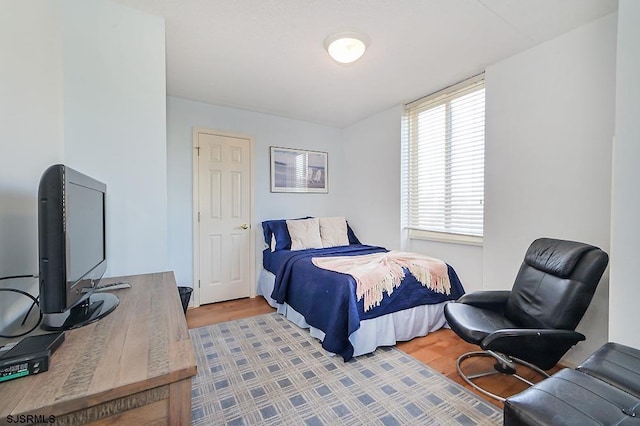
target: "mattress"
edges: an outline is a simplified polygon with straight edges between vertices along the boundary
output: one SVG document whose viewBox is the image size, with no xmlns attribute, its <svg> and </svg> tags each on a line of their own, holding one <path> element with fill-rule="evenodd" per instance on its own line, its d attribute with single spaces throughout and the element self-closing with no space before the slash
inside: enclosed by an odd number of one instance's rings
<svg viewBox="0 0 640 426">
<path fill-rule="evenodd" d="M 407 341 L 419 336 L 424 336 L 432 332 L 448 326 L 444 316 L 444 306 L 451 301 L 445 301 L 440 303 L 423 305 L 397 311 L 373 318 L 361 320 L 359 328 L 349 335 L 348 339 L 353 347 L 353 357 L 373 352 L 379 346 L 393 346 L 399 341 Z M 257 287 L 257 294 L 263 296 L 270 305 L 292 322 L 301 328 L 309 329 L 311 336 L 321 341 L 325 341 L 325 333 L 321 330 L 308 324 L 304 316 L 286 303 L 279 303 L 271 297 L 275 283 L 275 274 L 263 268 L 260 272 Z"/>
</svg>

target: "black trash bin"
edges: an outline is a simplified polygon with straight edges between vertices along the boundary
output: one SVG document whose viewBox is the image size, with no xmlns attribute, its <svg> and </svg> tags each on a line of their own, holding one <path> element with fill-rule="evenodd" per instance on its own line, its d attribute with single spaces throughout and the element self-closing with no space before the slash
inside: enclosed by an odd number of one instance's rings
<svg viewBox="0 0 640 426">
<path fill-rule="evenodd" d="M 187 310 L 189 302 L 193 289 L 190 287 L 183 287 L 179 286 L 178 289 L 184 313 L 186 315 Z"/>
</svg>

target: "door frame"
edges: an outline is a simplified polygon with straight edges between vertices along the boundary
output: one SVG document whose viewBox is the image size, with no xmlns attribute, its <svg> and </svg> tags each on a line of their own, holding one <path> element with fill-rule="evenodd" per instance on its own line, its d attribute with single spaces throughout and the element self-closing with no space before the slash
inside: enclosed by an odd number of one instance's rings
<svg viewBox="0 0 640 426">
<path fill-rule="evenodd" d="M 250 287 L 249 296 L 253 299 L 256 295 L 256 276 L 255 263 L 256 259 L 255 250 L 254 216 L 255 196 L 255 161 L 254 138 L 245 134 L 233 133 L 203 128 L 195 128 L 194 126 L 192 136 L 192 159 L 193 183 L 192 187 L 193 191 L 192 196 L 192 214 L 193 234 L 192 238 L 193 248 L 193 307 L 200 307 L 200 246 L 199 242 L 200 232 L 200 224 L 198 219 L 199 205 L 199 169 L 198 154 L 199 150 L 198 135 L 202 133 L 218 136 L 249 140 L 250 152 L 250 206 L 249 243 L 249 257 L 248 262 Z"/>
</svg>

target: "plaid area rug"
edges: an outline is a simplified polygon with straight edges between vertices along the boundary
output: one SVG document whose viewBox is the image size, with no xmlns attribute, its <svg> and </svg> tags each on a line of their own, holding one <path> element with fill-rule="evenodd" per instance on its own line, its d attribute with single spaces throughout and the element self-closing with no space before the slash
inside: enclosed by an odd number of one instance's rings
<svg viewBox="0 0 640 426">
<path fill-rule="evenodd" d="M 502 413 L 495 407 L 423 364 L 392 347 L 378 348 L 374 353 L 357 357 L 346 363 L 340 357 L 330 356 L 308 332 L 299 328 L 277 313 L 254 317 L 189 330 L 196 351 L 198 371 L 192 382 L 192 425 L 383 425 L 496 425 L 502 423 Z"/>
</svg>

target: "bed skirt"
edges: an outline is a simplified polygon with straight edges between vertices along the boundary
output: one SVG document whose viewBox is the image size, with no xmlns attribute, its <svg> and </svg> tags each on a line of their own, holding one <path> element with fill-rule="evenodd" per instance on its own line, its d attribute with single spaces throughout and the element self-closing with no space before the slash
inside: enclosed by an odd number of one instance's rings
<svg viewBox="0 0 640 426">
<path fill-rule="evenodd" d="M 379 346 L 393 346 L 399 341 L 407 341 L 419 336 L 424 336 L 448 325 L 444 317 L 444 306 L 451 302 L 447 301 L 441 303 L 429 305 L 423 305 L 374 318 L 360 321 L 360 328 L 350 335 L 349 339 L 354 349 L 353 357 L 373 352 Z M 282 314 L 290 321 L 302 328 L 309 329 L 311 336 L 323 341 L 326 334 L 321 330 L 310 326 L 302 315 L 286 303 L 280 304 L 270 297 L 274 287 L 275 275 L 263 268 L 259 275 L 257 287 L 257 294 L 263 296 L 272 307 L 276 308 L 278 313 Z"/>
</svg>

